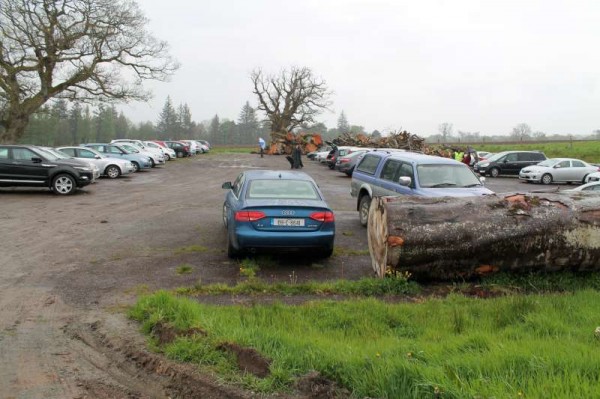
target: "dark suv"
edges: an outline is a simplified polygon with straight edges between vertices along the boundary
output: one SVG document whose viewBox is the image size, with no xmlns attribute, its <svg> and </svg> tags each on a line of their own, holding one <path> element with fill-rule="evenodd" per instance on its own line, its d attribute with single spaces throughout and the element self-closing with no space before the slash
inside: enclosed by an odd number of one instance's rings
<svg viewBox="0 0 600 399">
<path fill-rule="evenodd" d="M 71 194 L 78 188 L 84 187 L 93 181 L 93 171 L 85 162 L 73 159 L 61 159 L 39 147 L 22 145 L 0 145 L 0 187 L 20 186 L 35 187 L 50 187 L 56 194 L 65 195 Z"/>
<path fill-rule="evenodd" d="M 537 151 L 506 151 L 495 154 L 487 159 L 479 162 L 474 165 L 474 171 L 482 175 L 490 175 L 492 178 L 502 174 L 507 174 L 518 175 L 520 171 L 523 167 L 534 165 L 547 159 L 543 152 Z"/>
</svg>

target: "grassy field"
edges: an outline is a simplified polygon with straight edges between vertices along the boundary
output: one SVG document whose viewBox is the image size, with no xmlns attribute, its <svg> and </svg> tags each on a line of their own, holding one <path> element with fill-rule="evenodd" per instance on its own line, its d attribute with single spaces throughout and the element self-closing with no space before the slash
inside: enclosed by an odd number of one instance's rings
<svg viewBox="0 0 600 399">
<path fill-rule="evenodd" d="M 594 289 L 566 293 L 535 295 L 512 295 L 484 300 L 452 295 L 444 299 L 424 299 L 414 303 L 391 303 L 371 298 L 342 301 L 318 301 L 295 306 L 282 305 L 226 306 L 205 305 L 164 291 L 141 297 L 129 315 L 143 324 L 143 330 L 149 334 L 157 323 L 166 323 L 182 334 L 176 340 L 160 347 L 154 342 L 154 347 L 173 359 L 195 363 L 207 370 L 259 392 L 286 391 L 297 378 L 314 369 L 349 390 L 356 397 L 403 398 L 600 398 L 600 339 L 594 331 L 600 323 L 598 308 L 600 293 Z M 272 360 L 271 375 L 263 379 L 248 375 L 240 375 L 231 356 L 215 348 L 225 342 L 234 342 L 257 350 Z M 207 334 L 186 336 L 185 331 L 201 328 Z"/>
<path fill-rule="evenodd" d="M 568 157 L 580 159 L 593 163 L 600 163 L 600 141 L 576 141 L 572 142 L 531 143 L 515 144 L 473 144 L 472 146 L 480 151 L 489 151 L 495 153 L 508 150 L 536 150 L 544 152 L 548 158 L 559 157 Z M 211 149 L 211 153 L 219 154 L 228 153 L 250 153 L 258 150 L 257 146 L 247 145 L 249 146 L 216 146 Z"/>
<path fill-rule="evenodd" d="M 579 142 L 576 141 L 572 142 L 535 143 L 517 144 L 485 144 L 473 146 L 480 151 L 487 151 L 495 153 L 508 150 L 536 150 L 544 152 L 548 158 L 561 157 L 566 157 L 580 159 L 592 163 L 600 163 L 600 141 L 593 141 Z"/>
</svg>

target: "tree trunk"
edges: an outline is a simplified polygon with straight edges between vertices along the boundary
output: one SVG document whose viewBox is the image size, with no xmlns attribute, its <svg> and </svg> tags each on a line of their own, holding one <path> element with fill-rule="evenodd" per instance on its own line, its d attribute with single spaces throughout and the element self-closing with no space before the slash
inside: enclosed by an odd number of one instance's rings
<svg viewBox="0 0 600 399">
<path fill-rule="evenodd" d="M 8 116 L 3 122 L 4 130 L 0 129 L 0 143 L 7 144 L 16 144 L 19 138 L 22 137 L 29 122 L 29 115 L 22 113 L 11 113 L 9 112 Z"/>
<path fill-rule="evenodd" d="M 442 279 L 469 278 L 480 275 L 502 271 L 554 271 L 567 269 L 575 271 L 600 270 L 600 197 L 592 194 L 541 193 L 537 194 L 506 194 L 494 196 L 458 198 L 384 197 L 373 199 L 369 213 L 368 230 L 368 242 L 374 270 L 380 278 L 388 271 L 407 271 L 417 279 Z"/>
</svg>

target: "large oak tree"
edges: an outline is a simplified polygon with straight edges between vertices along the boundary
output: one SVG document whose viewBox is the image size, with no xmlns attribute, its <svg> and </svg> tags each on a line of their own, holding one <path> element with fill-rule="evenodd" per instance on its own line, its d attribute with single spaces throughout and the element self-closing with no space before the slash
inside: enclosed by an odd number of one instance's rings
<svg viewBox="0 0 600 399">
<path fill-rule="evenodd" d="M 164 80 L 176 70 L 177 64 L 168 55 L 167 44 L 154 38 L 146 29 L 147 20 L 134 0 L 0 0 L 0 142 L 13 142 L 23 135 L 31 115 L 51 98 L 62 98 L 84 102 L 147 100 L 150 94 L 142 88 L 142 82 L 149 79 Z"/>
<path fill-rule="evenodd" d="M 271 137 L 273 141 L 285 137 L 288 131 L 302 124 L 314 122 L 314 117 L 329 107 L 330 103 L 329 99 L 330 93 L 324 80 L 315 76 L 310 68 L 304 67 L 292 67 L 288 70 L 283 70 L 277 75 L 266 75 L 260 70 L 255 70 L 251 75 L 253 86 L 253 92 L 257 95 L 259 103 L 258 109 L 265 112 L 271 126 Z"/>
</svg>

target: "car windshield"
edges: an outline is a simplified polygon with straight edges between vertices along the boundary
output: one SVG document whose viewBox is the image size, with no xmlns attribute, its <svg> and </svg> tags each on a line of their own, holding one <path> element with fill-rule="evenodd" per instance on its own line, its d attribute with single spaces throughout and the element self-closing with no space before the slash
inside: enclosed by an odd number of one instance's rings
<svg viewBox="0 0 600 399">
<path fill-rule="evenodd" d="M 122 146 L 114 146 L 117 148 L 125 154 L 130 154 L 133 153 L 127 150 L 127 149 Z"/>
<path fill-rule="evenodd" d="M 480 181 L 469 168 L 465 165 L 433 164 L 425 164 L 423 165 L 418 165 L 417 169 L 419 181 L 419 185 L 423 188 L 462 188 L 473 187 L 482 185 Z"/>
<path fill-rule="evenodd" d="M 52 149 L 44 148 L 37 148 L 49 159 L 47 160 L 53 161 L 59 159 L 70 159 L 71 157 L 59 152 Z"/>
<path fill-rule="evenodd" d="M 315 187 L 310 181 L 298 180 L 288 180 L 259 179 L 255 180 L 251 180 L 247 192 L 247 199 L 298 199 L 319 200 L 321 199 Z"/>
<path fill-rule="evenodd" d="M 560 162 L 560 160 L 554 159 L 548 159 L 546 160 L 541 162 L 537 164 L 537 166 L 552 167 L 559 162 Z"/>
<path fill-rule="evenodd" d="M 506 152 L 500 152 L 502 153 L 497 153 L 487 158 L 487 161 L 493 162 L 499 160 L 499 159 L 507 154 Z"/>
<path fill-rule="evenodd" d="M 138 153 L 140 151 L 137 148 L 132 145 L 123 145 L 121 146 L 130 152 L 134 153 Z"/>
</svg>

